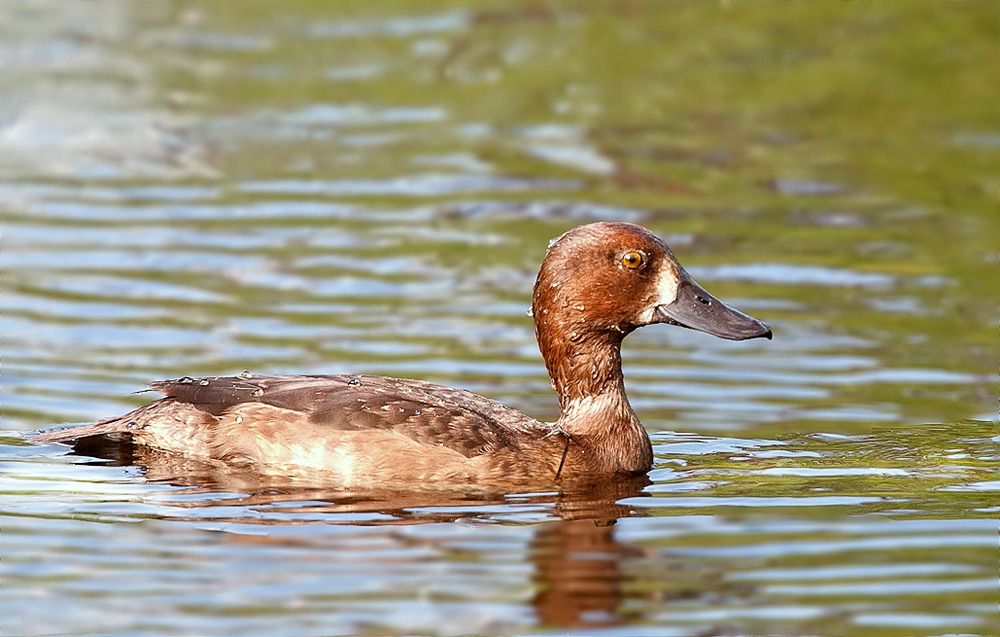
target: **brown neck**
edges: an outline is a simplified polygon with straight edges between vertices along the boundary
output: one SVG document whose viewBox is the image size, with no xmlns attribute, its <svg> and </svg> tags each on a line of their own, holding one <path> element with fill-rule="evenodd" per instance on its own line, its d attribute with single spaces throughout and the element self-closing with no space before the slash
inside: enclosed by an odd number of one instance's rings
<svg viewBox="0 0 1000 637">
<path fill-rule="evenodd" d="M 536 325 L 537 338 L 553 387 L 558 394 L 560 406 L 559 426 L 569 434 L 593 434 L 623 425 L 638 425 L 638 420 L 626 397 L 622 372 L 620 349 L 625 334 L 615 330 L 594 330 L 584 323 L 566 326 L 554 318 Z"/>
<path fill-rule="evenodd" d="M 561 412 L 556 426 L 569 437 L 570 447 L 585 464 L 577 469 L 590 473 L 639 473 L 647 471 L 652 463 L 652 451 L 649 439 L 626 397 L 621 367 L 620 348 L 624 334 L 619 332 L 589 332 L 573 337 L 573 332 L 551 331 L 540 328 L 537 335 L 553 386 L 558 392 Z"/>
<path fill-rule="evenodd" d="M 610 332 L 593 332 L 577 333 L 570 328 L 554 330 L 539 329 L 537 334 L 541 351 L 554 389 L 558 393 L 561 411 L 565 412 L 572 403 L 609 394 L 624 394 L 624 389 L 620 351 L 623 334 Z"/>
</svg>

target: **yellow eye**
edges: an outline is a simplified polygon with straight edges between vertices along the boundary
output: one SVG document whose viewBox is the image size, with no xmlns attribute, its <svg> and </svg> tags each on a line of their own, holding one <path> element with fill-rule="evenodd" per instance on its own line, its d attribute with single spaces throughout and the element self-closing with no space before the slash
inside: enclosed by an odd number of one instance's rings
<svg viewBox="0 0 1000 637">
<path fill-rule="evenodd" d="M 643 265 L 645 259 L 643 253 L 636 251 L 628 251 L 622 257 L 621 262 L 624 267 L 630 269 L 636 269 Z"/>
</svg>

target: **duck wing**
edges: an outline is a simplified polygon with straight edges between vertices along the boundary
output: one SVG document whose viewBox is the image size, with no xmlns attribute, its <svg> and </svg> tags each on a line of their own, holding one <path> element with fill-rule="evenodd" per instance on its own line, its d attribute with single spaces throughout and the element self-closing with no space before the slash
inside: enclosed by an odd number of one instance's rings
<svg viewBox="0 0 1000 637">
<path fill-rule="evenodd" d="M 44 433 L 35 440 L 51 442 L 74 440 L 82 437 L 136 431 L 150 425 L 158 425 L 167 418 L 197 429 L 211 426 L 234 409 L 251 405 L 268 420 L 315 425 L 334 430 L 357 431 L 368 429 L 389 430 L 423 444 L 448 448 L 470 458 L 499 449 L 517 449 L 522 436 L 541 437 L 549 430 L 545 425 L 510 407 L 467 391 L 416 380 L 360 375 L 245 376 L 236 377 L 184 378 L 152 382 L 148 388 L 164 394 L 166 398 L 119 417 L 88 426 Z"/>
</svg>

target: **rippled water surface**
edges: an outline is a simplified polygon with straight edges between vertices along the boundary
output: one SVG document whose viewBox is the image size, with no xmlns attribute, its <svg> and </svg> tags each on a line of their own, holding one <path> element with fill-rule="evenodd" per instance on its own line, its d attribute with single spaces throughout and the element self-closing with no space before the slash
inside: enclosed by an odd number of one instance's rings
<svg viewBox="0 0 1000 637">
<path fill-rule="evenodd" d="M 2 303 L 2 632 L 7 635 L 655 634 L 997 635 L 997 471 L 998 265 L 996 67 L 987 4 L 798 5 L 634 3 L 103 3 L 10 2 L 0 5 L 0 183 Z M 420 378 L 471 389 L 550 421 L 558 415 L 525 309 L 546 241 L 574 225 L 601 219 L 640 222 L 661 235 L 704 287 L 774 326 L 775 341 L 734 343 L 662 325 L 630 335 L 623 352 L 629 395 L 651 436 L 657 460 L 648 477 L 583 491 L 497 495 L 360 492 L 213 471 L 141 450 L 34 444 L 31 430 L 116 415 L 151 398 L 133 394 L 151 380 L 187 375 L 361 372 Z"/>
</svg>

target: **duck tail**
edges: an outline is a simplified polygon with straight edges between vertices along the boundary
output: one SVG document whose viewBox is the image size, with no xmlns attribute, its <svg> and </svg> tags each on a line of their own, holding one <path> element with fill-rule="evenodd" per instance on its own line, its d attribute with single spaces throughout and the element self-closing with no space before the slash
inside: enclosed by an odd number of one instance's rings
<svg viewBox="0 0 1000 637">
<path fill-rule="evenodd" d="M 73 426 L 43 431 L 33 436 L 32 441 L 40 443 L 71 442 L 84 438 L 132 432 L 147 421 L 150 408 L 158 403 L 153 403 L 136 409 L 124 415 L 98 421 L 92 424 L 80 426 Z"/>
</svg>

